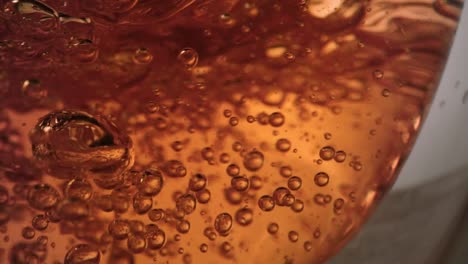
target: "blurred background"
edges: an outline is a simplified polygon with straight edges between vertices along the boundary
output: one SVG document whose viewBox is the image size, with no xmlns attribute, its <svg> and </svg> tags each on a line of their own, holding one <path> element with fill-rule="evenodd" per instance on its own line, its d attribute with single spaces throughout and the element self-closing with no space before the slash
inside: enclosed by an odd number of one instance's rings
<svg viewBox="0 0 468 264">
<path fill-rule="evenodd" d="M 392 190 L 385 196 L 380 205 L 364 227 L 351 243 L 328 263 L 333 264 L 373 263 L 384 264 L 403 264 L 468 263 L 468 64 L 468 9 L 464 8 L 458 30 L 444 74 L 430 110 L 413 150 Z"/>
</svg>

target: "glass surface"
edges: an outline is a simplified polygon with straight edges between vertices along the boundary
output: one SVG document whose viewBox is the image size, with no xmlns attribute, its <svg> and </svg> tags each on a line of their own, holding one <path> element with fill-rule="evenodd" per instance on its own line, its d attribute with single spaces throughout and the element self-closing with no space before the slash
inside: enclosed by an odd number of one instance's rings
<svg viewBox="0 0 468 264">
<path fill-rule="evenodd" d="M 243 0 L 46 0 L 0 0 L 0 263 L 322 263 L 339 250 L 361 226 L 374 206 L 393 182 L 413 143 L 437 85 L 447 57 L 463 2 L 459 0 L 293 0 L 287 1 Z"/>
</svg>

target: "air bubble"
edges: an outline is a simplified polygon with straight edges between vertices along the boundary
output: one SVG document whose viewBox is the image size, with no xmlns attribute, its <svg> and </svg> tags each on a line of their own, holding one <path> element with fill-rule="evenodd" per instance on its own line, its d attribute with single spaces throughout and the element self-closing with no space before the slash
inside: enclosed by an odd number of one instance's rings
<svg viewBox="0 0 468 264">
<path fill-rule="evenodd" d="M 246 118 L 246 119 L 248 123 L 252 123 L 256 121 L 256 118 L 254 116 L 248 115 Z"/>
<path fill-rule="evenodd" d="M 384 72 L 380 70 L 376 69 L 378 70 L 376 70 L 373 72 L 373 76 L 374 78 L 379 80 L 380 78 L 381 80 L 384 76 Z"/>
<path fill-rule="evenodd" d="M 327 146 L 321 149 L 319 154 L 320 158 L 326 161 L 333 159 L 335 155 L 335 151 L 333 147 Z"/>
<path fill-rule="evenodd" d="M 99 264 L 100 260 L 100 251 L 91 246 L 87 244 L 80 244 L 71 248 L 67 253 L 64 260 L 64 264 Z"/>
<path fill-rule="evenodd" d="M 210 160 L 214 158 L 214 153 L 213 149 L 209 147 L 206 147 L 201 150 L 201 152 L 202 158 L 206 160 Z"/>
<path fill-rule="evenodd" d="M 152 207 L 153 205 L 153 201 L 151 196 L 150 196 L 139 192 L 135 194 L 133 198 L 133 205 L 134 211 L 138 214 L 144 214 L 148 212 Z"/>
<path fill-rule="evenodd" d="M 295 202 L 295 198 L 293 194 L 289 193 L 285 195 L 282 200 L 282 204 L 278 204 L 281 206 L 281 205 L 286 206 L 292 206 Z"/>
<path fill-rule="evenodd" d="M 47 169 L 48 173 L 59 178 L 77 178 L 84 175 L 89 174 L 94 176 L 95 180 L 105 179 L 119 175 L 133 165 L 134 157 L 133 149 L 131 140 L 128 136 L 124 134 L 112 123 L 100 116 L 93 116 L 84 112 L 62 110 L 58 111 L 52 112 L 41 118 L 31 132 L 30 137 L 34 156 L 39 163 Z"/>
<path fill-rule="evenodd" d="M 263 187 L 262 179 L 258 176 L 254 175 L 250 177 L 250 189 L 257 190 L 261 189 L 262 185 Z"/>
<path fill-rule="evenodd" d="M 133 57 L 133 61 L 137 64 L 149 64 L 153 59 L 153 57 L 151 53 L 145 48 L 140 48 L 136 50 Z"/>
<path fill-rule="evenodd" d="M 190 222 L 186 221 L 188 220 L 183 219 L 178 222 L 176 227 L 177 231 L 183 234 L 188 233 L 190 229 Z"/>
<path fill-rule="evenodd" d="M 343 209 L 345 201 L 341 198 L 339 198 L 335 200 L 333 205 L 334 207 L 334 212 L 338 214 L 341 213 L 342 208 Z"/>
<path fill-rule="evenodd" d="M 198 173 L 191 177 L 189 184 L 189 189 L 192 191 L 196 192 L 201 190 L 205 188 L 207 181 L 206 177 L 202 174 L 200 174 Z"/>
<path fill-rule="evenodd" d="M 37 239 L 38 244 L 45 246 L 46 246 L 48 242 L 48 238 L 49 237 L 45 236 L 41 235 L 43 236 L 39 236 Z"/>
<path fill-rule="evenodd" d="M 27 239 L 31 239 L 34 238 L 35 234 L 35 230 L 31 227 L 27 226 L 29 227 L 24 227 L 22 230 L 22 234 L 23 238 Z"/>
<path fill-rule="evenodd" d="M 176 202 L 176 206 L 178 210 L 182 211 L 187 215 L 192 213 L 196 208 L 196 201 L 195 196 L 194 198 L 192 194 L 186 194 L 179 197 Z"/>
<path fill-rule="evenodd" d="M 228 242 L 226 241 L 221 244 L 221 249 L 223 254 L 229 254 L 233 248 L 231 244 Z"/>
<path fill-rule="evenodd" d="M 274 127 L 279 127 L 283 125 L 285 121 L 285 118 L 282 113 L 278 112 L 275 112 L 270 115 L 268 119 L 269 124 Z"/>
<path fill-rule="evenodd" d="M 305 251 L 310 252 L 312 249 L 312 243 L 309 241 L 305 241 L 303 246 Z"/>
<path fill-rule="evenodd" d="M 127 220 L 114 219 L 109 225 L 108 230 L 110 234 L 114 239 L 118 240 L 122 240 L 127 238 L 129 233 L 130 233 L 130 226 Z"/>
<path fill-rule="evenodd" d="M 47 217 L 46 216 L 41 214 L 34 217 L 32 221 L 32 225 L 35 229 L 40 231 L 45 230 L 48 226 L 49 221 Z"/>
<path fill-rule="evenodd" d="M 335 154 L 334 160 L 339 163 L 341 163 L 345 161 L 346 159 L 346 153 L 343 151 L 337 151 Z"/>
<path fill-rule="evenodd" d="M 275 206 L 275 201 L 272 196 L 267 195 L 263 195 L 265 196 L 260 197 L 258 201 L 259 208 L 264 211 L 268 212 L 273 210 Z"/>
<path fill-rule="evenodd" d="M 362 170 L 362 165 L 359 161 L 355 161 L 353 164 L 353 166 L 352 166 L 355 171 L 359 171 Z"/>
<path fill-rule="evenodd" d="M 79 200 L 86 201 L 90 200 L 93 192 L 91 184 L 85 179 L 76 178 L 78 179 L 73 179 L 67 183 L 66 187 L 65 188 L 65 194 L 68 199 L 75 199 Z"/>
<path fill-rule="evenodd" d="M 329 175 L 327 173 L 323 172 L 320 172 L 316 174 L 314 178 L 314 181 L 317 186 L 322 187 L 327 185 L 329 181 Z"/>
<path fill-rule="evenodd" d="M 220 162 L 223 163 L 228 163 L 230 161 L 230 157 L 229 154 L 225 153 L 222 153 L 219 158 Z"/>
<path fill-rule="evenodd" d="M 222 236 L 227 236 L 231 229 L 232 225 L 232 217 L 230 214 L 226 213 L 220 213 L 216 218 L 214 222 L 214 226 L 217 232 Z"/>
<path fill-rule="evenodd" d="M 204 243 L 200 245 L 200 250 L 202 253 L 206 253 L 208 250 L 208 245 Z"/>
<path fill-rule="evenodd" d="M 386 97 L 390 96 L 391 93 L 390 90 L 386 89 L 383 89 L 381 94 L 382 94 L 383 97 Z"/>
<path fill-rule="evenodd" d="M 183 64 L 185 68 L 189 70 L 193 68 L 197 65 L 199 57 L 198 53 L 194 49 L 190 48 L 183 48 L 179 53 L 177 59 Z"/>
<path fill-rule="evenodd" d="M 264 156 L 261 152 L 257 151 L 251 151 L 244 156 L 244 159 L 243 164 L 246 169 L 250 171 L 256 171 L 260 169 L 263 165 L 264 161 Z"/>
<path fill-rule="evenodd" d="M 152 196 L 156 195 L 162 190 L 163 184 L 164 183 L 162 175 L 159 171 L 150 169 L 144 171 L 140 178 L 137 186 L 138 186 L 139 191 L 143 194 L 149 195 Z"/>
<path fill-rule="evenodd" d="M 241 151 L 243 147 L 241 143 L 239 142 L 234 142 L 232 146 L 233 151 L 238 152 L 240 152 Z"/>
<path fill-rule="evenodd" d="M 276 205 L 281 206 L 286 206 L 290 205 L 294 202 L 293 197 L 288 189 L 284 187 L 280 187 L 276 189 L 273 194 L 273 198 Z"/>
<path fill-rule="evenodd" d="M 226 109 L 223 111 L 223 115 L 227 118 L 228 118 L 232 116 L 232 111 L 228 109 Z"/>
<path fill-rule="evenodd" d="M 156 228 L 158 229 L 152 229 L 147 232 L 145 236 L 146 236 L 147 240 L 147 244 L 148 248 L 155 250 L 159 249 L 163 247 L 166 241 L 166 237 L 165 233 L 162 229 Z"/>
<path fill-rule="evenodd" d="M 41 85 L 40 81 L 35 79 L 28 79 L 30 80 L 25 80 L 22 85 L 21 90 L 23 94 L 24 95 L 30 98 L 35 100 L 39 100 L 44 98 L 47 97 L 48 91 L 43 85 Z"/>
<path fill-rule="evenodd" d="M 217 235 L 214 229 L 215 228 L 210 227 L 206 227 L 208 228 L 205 228 L 203 234 L 204 232 L 204 234 L 209 240 L 214 241 L 217 237 Z"/>
<path fill-rule="evenodd" d="M 182 260 L 183 258 L 183 264 L 192 264 L 192 255 L 190 254 L 184 254 Z M 183 254 L 184 253 L 184 249 L 183 248 L 179 248 L 178 252 L 179 254 Z"/>
<path fill-rule="evenodd" d="M 236 21 L 230 14 L 226 13 L 222 14 L 219 17 L 220 22 L 226 26 L 231 27 L 235 25 Z"/>
<path fill-rule="evenodd" d="M 249 187 L 249 179 L 241 176 L 236 176 L 231 179 L 231 187 L 235 190 L 241 192 L 246 191 Z"/>
<path fill-rule="evenodd" d="M 291 144 L 289 140 L 284 138 L 280 138 L 282 139 L 278 139 L 276 143 L 276 148 L 278 151 L 285 152 L 289 151 L 291 147 Z"/>
<path fill-rule="evenodd" d="M 187 172 L 187 171 L 184 165 L 180 161 L 176 160 L 170 160 L 165 164 L 164 168 L 164 172 L 169 176 L 174 177 L 182 177 L 186 176 Z"/>
<path fill-rule="evenodd" d="M 171 143 L 171 147 L 174 151 L 179 152 L 183 149 L 183 143 L 179 141 L 175 141 Z"/>
<path fill-rule="evenodd" d="M 289 166 L 281 166 L 279 170 L 280 170 L 280 175 L 286 178 L 288 178 L 288 177 L 292 176 L 292 168 Z"/>
<path fill-rule="evenodd" d="M 295 231 L 291 231 L 288 233 L 288 237 L 290 241 L 294 243 L 298 241 L 299 237 L 299 234 Z"/>
<path fill-rule="evenodd" d="M 142 253 L 146 248 L 146 241 L 144 236 L 140 234 L 130 234 L 127 241 L 127 246 L 130 251 L 135 254 Z"/>
<path fill-rule="evenodd" d="M 55 206 L 58 202 L 60 198 L 58 192 L 54 188 L 47 184 L 37 184 L 30 188 L 27 197 L 30 206 L 36 209 L 41 210 L 46 210 L 51 208 Z"/>
<path fill-rule="evenodd" d="M 277 233 L 279 230 L 279 225 L 276 223 L 270 223 L 267 228 L 268 233 L 272 234 L 272 235 Z"/>
<path fill-rule="evenodd" d="M 236 176 L 240 173 L 240 169 L 238 165 L 234 164 L 230 164 L 226 169 L 227 174 L 232 177 Z"/>
<path fill-rule="evenodd" d="M 295 190 L 293 191 L 300 189 L 302 185 L 302 179 L 296 176 L 295 176 L 288 178 L 288 188 L 291 190 Z"/>
<path fill-rule="evenodd" d="M 236 221 L 239 225 L 246 226 L 252 223 L 253 219 L 253 212 L 251 209 L 247 208 L 241 208 L 236 212 L 235 217 Z"/>
<path fill-rule="evenodd" d="M 315 239 L 316 239 L 320 238 L 321 234 L 320 228 L 319 230 L 318 228 L 314 231 L 313 235 Z"/>
<path fill-rule="evenodd" d="M 301 200 L 297 199 L 296 198 L 294 202 L 291 206 L 291 208 L 294 212 L 298 213 L 303 211 L 304 207 L 304 202 Z"/>
<path fill-rule="evenodd" d="M 208 203 L 211 197 L 211 194 L 209 190 L 208 189 L 205 189 L 198 191 L 196 194 L 197 201 L 202 204 L 204 204 Z"/>
<path fill-rule="evenodd" d="M 131 195 L 132 191 L 130 187 L 123 186 L 113 190 L 111 194 L 112 207 L 114 211 L 119 213 L 123 213 L 127 212 L 131 204 L 131 199 L 132 199 Z"/>
<path fill-rule="evenodd" d="M 229 124 L 232 126 L 237 126 L 239 122 L 239 119 L 236 117 L 231 117 L 229 120 Z"/>
<path fill-rule="evenodd" d="M 153 209 L 148 212 L 148 216 L 150 220 L 154 222 L 163 220 L 165 216 L 165 213 L 163 209 L 159 209 L 159 208 L 157 209 Z"/>
</svg>

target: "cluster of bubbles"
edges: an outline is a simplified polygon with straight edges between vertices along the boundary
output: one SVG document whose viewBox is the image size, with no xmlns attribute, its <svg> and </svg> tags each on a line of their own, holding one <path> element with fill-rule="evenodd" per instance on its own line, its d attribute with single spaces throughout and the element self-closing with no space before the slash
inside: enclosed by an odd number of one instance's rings
<svg viewBox="0 0 468 264">
<path fill-rule="evenodd" d="M 63 192 L 59 191 L 55 186 L 47 183 L 38 183 L 27 188 L 25 197 L 30 207 L 39 212 L 31 220 L 31 225 L 23 228 L 22 233 L 23 239 L 32 240 L 38 232 L 46 230 L 51 224 L 95 221 L 98 226 L 106 226 L 98 244 L 79 244 L 70 248 L 63 261 L 68 264 L 85 263 L 99 263 L 101 256 L 99 244 L 107 244 L 113 241 L 126 241 L 127 248 L 134 255 L 150 250 L 164 250 L 169 241 L 165 230 L 159 224 L 167 224 L 176 228 L 175 242 L 180 240 L 180 235 L 191 232 L 191 223 L 187 217 L 197 211 L 197 204 L 208 204 L 211 198 L 208 177 L 201 173 L 195 173 L 189 179 L 186 192 L 174 192 L 174 207 L 168 209 L 156 208 L 158 196 L 163 190 L 168 177 L 173 178 L 185 177 L 188 173 L 183 163 L 177 160 L 169 160 L 161 167 L 151 167 L 141 170 L 132 169 L 134 157 L 131 140 L 106 119 L 100 116 L 96 117 L 84 112 L 70 111 L 59 111 L 48 114 L 39 120 L 30 135 L 34 157 L 48 173 L 63 182 Z M 229 163 L 230 157 L 228 153 L 219 154 L 219 161 L 226 166 L 226 174 L 230 180 L 230 188 L 226 189 L 226 199 L 236 205 L 248 191 L 257 191 L 261 189 L 263 180 L 257 174 L 248 177 L 241 173 L 241 168 L 254 174 L 265 166 L 265 155 L 257 149 L 245 151 L 241 143 L 235 141 L 232 146 L 233 152 L 243 152 L 242 164 Z M 302 188 L 302 178 L 294 175 L 291 166 L 284 165 L 279 168 L 279 173 L 283 178 L 287 178 L 287 187 L 278 187 L 270 194 L 263 194 L 256 202 L 262 212 L 271 212 L 276 206 L 290 207 L 293 212 L 300 213 L 304 210 L 305 203 L 292 193 Z M 249 226 L 254 220 L 255 208 L 241 207 L 232 215 L 227 212 L 221 212 L 212 220 L 212 224 L 203 231 L 204 236 L 212 242 L 218 237 L 228 237 L 235 223 L 240 226 Z M 325 161 L 335 159 L 338 163 L 343 161 L 338 155 L 347 155 L 342 151 L 335 151 L 330 145 L 319 150 L 319 157 Z M 324 172 L 319 172 L 312 176 L 317 187 L 324 187 L 330 182 L 330 176 Z M 208 161 L 217 159 L 214 150 L 208 146 L 200 150 L 200 157 Z M 291 147 L 290 141 L 284 137 L 275 142 L 278 153 L 288 151 Z M 116 217 L 110 222 L 97 218 L 95 210 L 115 213 Z M 130 220 L 122 216 L 131 211 L 137 215 L 145 215 L 150 222 L 146 224 L 139 220 Z M 313 200 L 320 205 L 331 202 L 331 196 L 318 193 Z M 9 203 L 9 195 L 6 188 L 0 187 L 0 204 Z M 221 252 L 228 255 L 233 254 L 232 247 L 227 241 L 221 244 Z M 334 203 L 335 212 L 342 210 L 345 204 L 343 199 L 337 199 Z M 298 241 L 299 233 L 293 230 L 288 233 L 288 239 L 293 243 Z M 276 234 L 279 228 L 278 224 L 272 222 L 267 228 L 268 233 Z M 202 243 L 198 246 L 201 253 L 208 252 L 208 244 Z M 305 241 L 304 250 L 310 251 L 312 247 L 311 242 Z M 111 191 L 106 194 L 98 194 L 98 189 Z M 21 253 L 15 251 L 12 255 L 13 260 Z M 36 244 L 28 244 L 27 248 L 35 248 Z M 48 239 L 42 235 L 40 239 Z"/>
</svg>

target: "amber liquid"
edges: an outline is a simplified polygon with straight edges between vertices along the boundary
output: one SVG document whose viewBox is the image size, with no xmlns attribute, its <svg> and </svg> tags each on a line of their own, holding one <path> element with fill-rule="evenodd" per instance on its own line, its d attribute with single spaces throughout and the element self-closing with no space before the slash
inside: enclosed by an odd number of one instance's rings
<svg viewBox="0 0 468 264">
<path fill-rule="evenodd" d="M 189 0 L 152 1 L 147 0 L 11 1 L 1 0 L 0 23 L 0 189 L 0 263 L 322 263 L 339 250 L 361 226 L 372 208 L 390 186 L 410 149 L 440 77 L 454 33 L 462 1 L 349 0 L 295 1 Z"/>
</svg>

